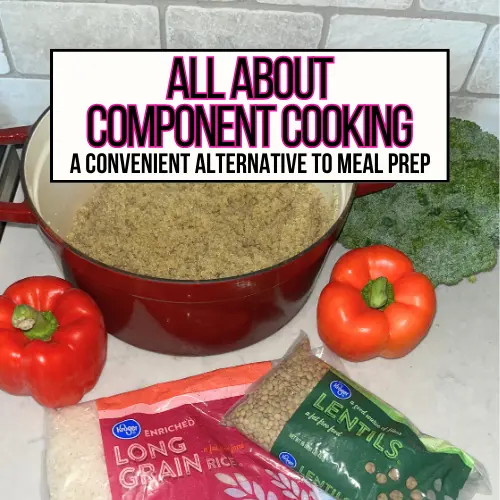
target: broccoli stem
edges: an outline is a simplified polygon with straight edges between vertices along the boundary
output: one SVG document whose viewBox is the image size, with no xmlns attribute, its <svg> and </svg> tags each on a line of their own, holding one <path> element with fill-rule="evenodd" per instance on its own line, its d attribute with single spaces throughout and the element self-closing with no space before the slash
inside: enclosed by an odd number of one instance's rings
<svg viewBox="0 0 500 500">
<path fill-rule="evenodd" d="M 370 280 L 361 292 L 363 298 L 368 307 L 379 310 L 383 310 L 394 302 L 394 292 L 392 284 L 386 278 L 382 276 L 374 280 Z"/>
</svg>

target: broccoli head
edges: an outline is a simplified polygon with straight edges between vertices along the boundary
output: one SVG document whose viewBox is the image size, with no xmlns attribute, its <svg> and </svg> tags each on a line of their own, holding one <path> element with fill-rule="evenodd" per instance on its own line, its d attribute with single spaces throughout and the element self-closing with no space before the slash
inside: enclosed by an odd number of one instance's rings
<svg viewBox="0 0 500 500">
<path fill-rule="evenodd" d="M 417 271 L 425 273 L 436 286 L 440 284 L 452 285 L 479 273 L 493 269 L 496 265 L 499 243 L 499 142 L 496 137 L 483 131 L 473 122 L 452 118 L 450 124 L 450 183 L 410 183 L 398 184 L 391 189 L 356 199 L 339 240 L 346 248 L 354 248 L 376 244 L 390 245 L 407 254 L 412 260 Z"/>
</svg>

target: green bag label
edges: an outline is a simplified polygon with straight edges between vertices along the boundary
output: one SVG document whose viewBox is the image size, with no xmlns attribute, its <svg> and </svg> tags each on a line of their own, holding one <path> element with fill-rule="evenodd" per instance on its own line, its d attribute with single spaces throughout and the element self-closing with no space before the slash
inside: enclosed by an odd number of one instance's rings
<svg viewBox="0 0 500 500">
<path fill-rule="evenodd" d="M 455 500 L 471 472 L 471 465 L 459 450 L 437 440 L 433 443 L 426 437 L 427 447 L 408 423 L 387 408 L 373 396 L 367 397 L 348 379 L 332 369 L 323 378 L 304 401 L 281 432 L 271 450 L 272 454 L 330 495 L 340 500 Z"/>
</svg>

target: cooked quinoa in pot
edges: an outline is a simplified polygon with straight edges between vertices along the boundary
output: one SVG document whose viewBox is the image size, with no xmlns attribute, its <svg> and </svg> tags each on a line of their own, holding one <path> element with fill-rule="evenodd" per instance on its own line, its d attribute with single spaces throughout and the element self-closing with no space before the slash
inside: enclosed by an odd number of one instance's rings
<svg viewBox="0 0 500 500">
<path fill-rule="evenodd" d="M 294 256 L 307 248 L 324 235 L 335 222 L 337 207 L 329 202 L 319 189 L 309 183 L 157 183 L 106 184 L 76 212 L 67 241 L 85 254 L 105 264 L 130 272 L 160 278 L 187 280 L 207 280 L 241 275 L 270 267 Z"/>
</svg>

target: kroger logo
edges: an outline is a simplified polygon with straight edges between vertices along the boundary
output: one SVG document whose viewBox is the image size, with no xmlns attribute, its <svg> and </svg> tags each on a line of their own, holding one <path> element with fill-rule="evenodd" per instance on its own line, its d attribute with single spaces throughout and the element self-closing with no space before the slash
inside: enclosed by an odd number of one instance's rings
<svg viewBox="0 0 500 500">
<path fill-rule="evenodd" d="M 333 395 L 339 399 L 344 400 L 349 399 L 351 396 L 351 391 L 343 382 L 337 381 L 333 381 L 330 385 L 331 393 L 332 391 Z"/>
<path fill-rule="evenodd" d="M 141 426 L 136 420 L 132 419 L 128 419 L 114 425 L 112 429 L 112 432 L 115 437 L 122 440 L 128 440 L 133 439 L 139 436 L 141 432 Z"/>
<path fill-rule="evenodd" d="M 282 463 L 291 468 L 295 468 L 297 466 L 297 462 L 295 458 L 290 453 L 286 452 L 281 452 L 279 455 L 279 459 L 280 459 Z"/>
</svg>

